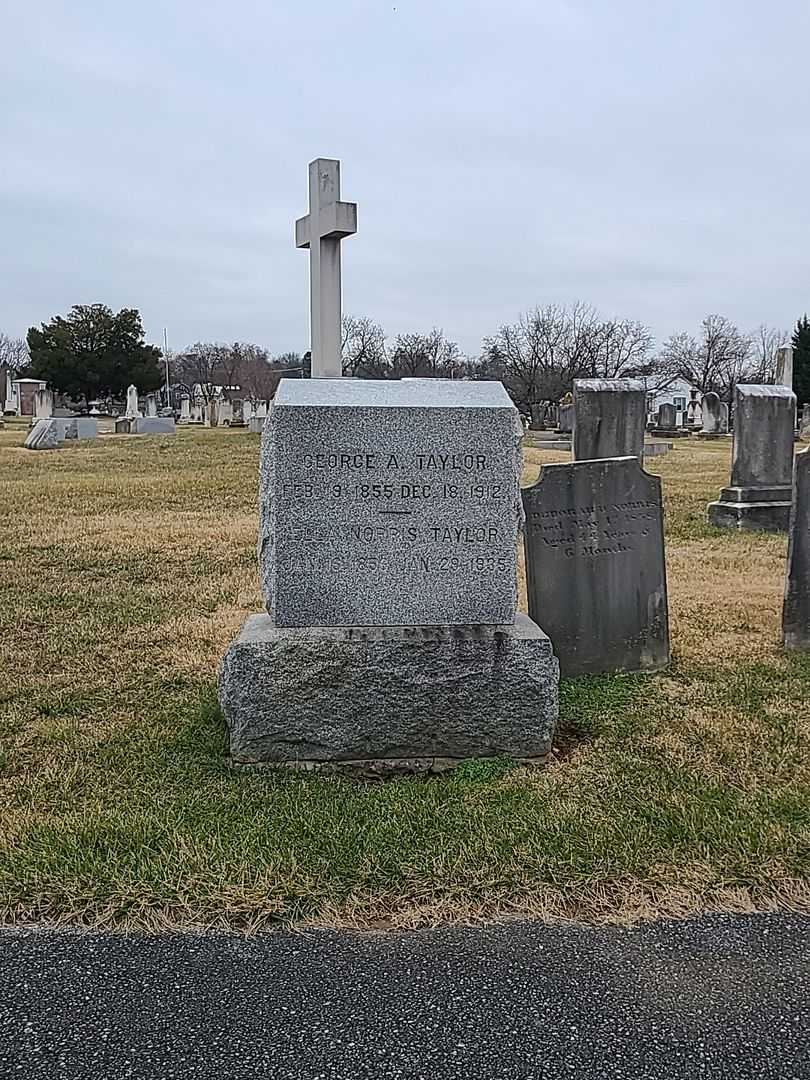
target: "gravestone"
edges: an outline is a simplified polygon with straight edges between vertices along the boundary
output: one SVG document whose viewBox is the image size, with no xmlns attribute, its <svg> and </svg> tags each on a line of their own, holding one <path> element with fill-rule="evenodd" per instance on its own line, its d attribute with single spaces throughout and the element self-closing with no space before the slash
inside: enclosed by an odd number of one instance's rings
<svg viewBox="0 0 810 1080">
<path fill-rule="evenodd" d="M 800 428 L 801 438 L 806 439 L 810 438 L 810 404 L 803 404 Z"/>
<path fill-rule="evenodd" d="M 526 519 L 524 537 L 529 613 L 533 620 L 541 619 L 560 662 L 562 676 L 659 669 L 669 664 L 668 612 L 660 478 L 645 473 L 634 456 L 545 465 L 536 484 L 522 492 Z"/>
<path fill-rule="evenodd" d="M 708 505 L 708 522 L 716 526 L 751 530 L 782 531 L 788 528 L 792 491 L 793 449 L 795 421 L 795 396 L 787 386 L 763 384 L 738 384 L 735 389 L 734 423 L 731 478 L 729 487 L 722 489 L 719 500 Z"/>
<path fill-rule="evenodd" d="M 91 417 L 55 417 L 58 442 L 82 439 L 95 439 L 98 434 L 98 421 Z"/>
<path fill-rule="evenodd" d="M 678 426 L 677 418 L 678 412 L 675 405 L 670 403 L 663 403 L 659 407 L 656 415 L 656 419 L 650 434 L 668 439 L 681 437 L 689 434 Z"/>
<path fill-rule="evenodd" d="M 180 414 L 178 420 L 179 423 L 188 423 L 191 418 L 191 404 L 189 396 L 184 395 L 180 401 Z"/>
<path fill-rule="evenodd" d="M 218 403 L 218 423 L 223 426 L 229 426 L 233 419 L 233 404 L 228 400 L 223 400 Z"/>
<path fill-rule="evenodd" d="M 138 391 L 134 384 L 129 384 L 127 391 L 127 396 L 126 407 L 124 417 L 128 419 L 135 419 L 142 415 L 139 409 Z"/>
<path fill-rule="evenodd" d="M 710 391 L 703 395 L 701 406 L 702 422 L 702 430 L 698 433 L 698 437 L 704 439 L 718 438 L 726 435 L 728 428 L 728 409 L 720 400 L 719 396 L 716 392 Z"/>
<path fill-rule="evenodd" d="M 603 458 L 633 456 L 641 462 L 644 442 L 646 410 L 646 393 L 644 383 L 634 379 L 581 379 L 574 382 L 573 461 Z"/>
<path fill-rule="evenodd" d="M 558 405 L 557 432 L 564 434 L 569 434 L 573 431 L 574 415 L 574 407 L 572 404 Z"/>
<path fill-rule="evenodd" d="M 176 421 L 172 418 L 153 416 L 135 418 L 131 423 L 131 433 L 142 435 L 149 434 L 176 434 Z"/>
<path fill-rule="evenodd" d="M 219 691 L 234 760 L 303 764 L 346 763 L 366 769 L 431 768 L 467 757 L 506 754 L 523 759 L 540 759 L 548 752 L 557 715 L 558 666 L 547 636 L 528 616 L 516 615 L 516 547 L 520 519 L 521 431 L 516 411 L 500 383 L 416 379 L 400 381 L 282 379 L 264 431 L 261 453 L 259 561 L 267 614 L 251 616 L 227 651 L 220 668 Z"/>
<path fill-rule="evenodd" d="M 789 528 L 789 540 L 782 623 L 782 636 L 785 647 L 789 649 L 810 650 L 810 450 L 806 450 L 795 456 L 792 507 Z"/>
<path fill-rule="evenodd" d="M 32 422 L 32 426 L 40 419 L 47 419 L 53 417 L 53 394 L 51 390 L 47 388 L 43 388 L 35 390 L 34 397 L 34 412 Z"/>
<path fill-rule="evenodd" d="M 513 620 L 516 604 L 515 554 L 519 523 L 520 430 L 515 409 L 500 383 L 421 379 L 402 381 L 282 380 L 272 408 L 273 423 L 265 429 L 261 470 L 260 570 L 268 609 L 278 626 L 509 624 Z"/>
<path fill-rule="evenodd" d="M 37 450 L 58 449 L 59 441 L 56 420 L 52 418 L 45 418 L 37 421 L 31 429 L 24 443 L 24 448 Z"/>
<path fill-rule="evenodd" d="M 252 416 L 248 423 L 249 433 L 261 435 L 263 433 L 266 417 L 264 416 Z"/>
<path fill-rule="evenodd" d="M 145 417 L 156 417 L 158 413 L 157 399 L 155 393 L 150 393 L 146 395 L 145 404 Z"/>
<path fill-rule="evenodd" d="M 791 345 L 786 344 L 781 346 L 777 349 L 775 379 L 776 384 L 785 386 L 792 390 L 793 386 L 793 355 L 794 351 Z"/>
<path fill-rule="evenodd" d="M 251 399 L 245 399 L 242 403 L 242 419 L 244 424 L 248 425 L 253 417 L 253 405 Z"/>
<path fill-rule="evenodd" d="M 702 427 L 702 418 L 701 403 L 698 396 L 700 392 L 694 388 L 690 390 L 690 400 L 687 406 L 685 422 L 686 427 L 693 430 L 698 429 Z"/>
</svg>

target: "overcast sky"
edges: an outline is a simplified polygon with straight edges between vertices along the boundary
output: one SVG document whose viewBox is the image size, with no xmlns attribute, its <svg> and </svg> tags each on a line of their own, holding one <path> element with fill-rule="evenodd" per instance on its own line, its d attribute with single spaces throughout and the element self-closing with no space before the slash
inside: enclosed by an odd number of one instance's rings
<svg viewBox="0 0 810 1080">
<path fill-rule="evenodd" d="M 810 305 L 810 77 L 807 72 L 809 0 L 687 0 L 665 5 L 644 0 L 244 0 L 143 0 L 126 4 L 80 0 L 8 0 L 3 6 L 0 201 L 0 329 L 13 336 L 79 302 L 140 308 L 149 340 L 159 342 L 165 325 L 174 349 L 199 340 L 254 341 L 278 352 L 308 346 L 308 254 L 293 247 L 293 220 L 307 211 L 307 162 L 317 156 L 341 158 L 343 198 L 358 202 L 359 231 L 343 243 L 344 311 L 373 316 L 391 334 L 440 326 L 468 352 L 477 354 L 482 337 L 537 304 L 586 300 L 607 314 L 644 320 L 659 337 L 696 326 L 707 312 L 722 312 L 747 330 L 762 322 L 788 328 Z"/>
</svg>

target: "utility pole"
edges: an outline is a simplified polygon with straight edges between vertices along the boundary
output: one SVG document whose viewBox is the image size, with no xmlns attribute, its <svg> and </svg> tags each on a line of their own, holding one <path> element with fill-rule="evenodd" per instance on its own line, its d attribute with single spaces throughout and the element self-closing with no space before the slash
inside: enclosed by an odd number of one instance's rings
<svg viewBox="0 0 810 1080">
<path fill-rule="evenodd" d="M 169 359 L 168 352 L 168 347 L 167 328 L 163 328 L 163 340 L 164 346 L 163 351 L 164 357 L 165 371 L 166 405 L 167 408 L 172 408 L 170 393 Z"/>
</svg>

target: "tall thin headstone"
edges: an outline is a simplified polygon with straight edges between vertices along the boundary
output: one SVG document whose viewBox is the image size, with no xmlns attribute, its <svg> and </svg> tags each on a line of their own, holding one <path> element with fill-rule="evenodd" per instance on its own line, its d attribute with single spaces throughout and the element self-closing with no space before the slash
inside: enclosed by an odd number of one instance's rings
<svg viewBox="0 0 810 1080">
<path fill-rule="evenodd" d="M 782 624 L 782 634 L 785 647 L 789 649 L 810 650 L 810 449 L 795 455 L 792 506 L 789 528 L 789 541 Z"/>
<path fill-rule="evenodd" d="M 54 400 L 52 391 L 47 388 L 35 390 L 34 401 L 34 412 L 33 423 L 41 419 L 47 419 L 52 417 Z"/>
<path fill-rule="evenodd" d="M 574 381 L 573 459 L 577 461 L 604 458 L 634 456 L 641 462 L 642 458 L 646 423 L 646 391 L 643 381 L 632 379 L 583 379 Z"/>
<path fill-rule="evenodd" d="M 794 351 L 792 346 L 788 344 L 784 344 L 777 349 L 776 363 L 775 382 L 778 385 L 786 386 L 791 389 L 793 388 L 793 357 Z"/>
<path fill-rule="evenodd" d="M 340 164 L 338 160 L 319 158 L 309 164 L 309 214 L 295 222 L 295 246 L 310 250 L 310 314 L 312 362 L 311 373 L 313 378 L 332 378 L 342 376 L 341 345 L 341 269 L 340 240 L 357 232 L 357 205 L 340 200 Z"/>
<path fill-rule="evenodd" d="M 142 415 L 139 409 L 138 391 L 134 384 L 129 384 L 127 391 L 126 411 L 123 416 L 128 419 L 135 419 Z"/>
<path fill-rule="evenodd" d="M 719 500 L 708 505 L 708 523 L 717 526 L 751 530 L 782 531 L 788 528 L 792 492 L 793 452 L 796 407 L 796 397 L 787 386 L 764 384 L 738 384 L 735 390 L 733 446 L 730 485 L 721 491 Z"/>
</svg>

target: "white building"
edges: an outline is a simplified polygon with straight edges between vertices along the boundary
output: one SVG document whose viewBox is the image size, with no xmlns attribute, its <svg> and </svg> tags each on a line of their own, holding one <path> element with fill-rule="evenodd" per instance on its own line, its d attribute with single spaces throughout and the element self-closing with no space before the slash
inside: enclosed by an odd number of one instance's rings
<svg viewBox="0 0 810 1080">
<path fill-rule="evenodd" d="M 664 404 L 673 404 L 678 412 L 685 412 L 691 396 L 691 392 L 696 389 L 693 385 L 686 380 L 675 376 L 665 387 L 649 391 L 647 397 L 647 407 L 649 413 L 657 413 L 658 408 Z"/>
</svg>

